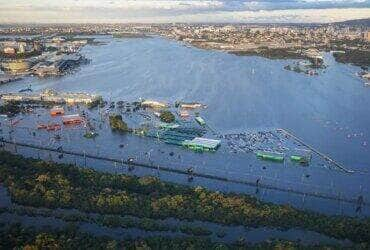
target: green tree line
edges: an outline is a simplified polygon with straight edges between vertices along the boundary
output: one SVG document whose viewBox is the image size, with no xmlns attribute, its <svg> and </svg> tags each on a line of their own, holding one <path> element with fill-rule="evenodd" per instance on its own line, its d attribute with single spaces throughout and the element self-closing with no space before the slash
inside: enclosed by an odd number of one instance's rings
<svg viewBox="0 0 370 250">
<path fill-rule="evenodd" d="M 287 205 L 278 205 L 259 201 L 251 196 L 235 194 L 226 194 L 207 190 L 200 187 L 195 188 L 164 182 L 154 177 L 138 177 L 98 172 L 91 169 L 80 168 L 70 165 L 50 163 L 38 160 L 28 159 L 2 151 L 0 155 L 0 180 L 8 188 L 12 201 L 18 204 L 36 207 L 59 208 L 74 208 L 87 212 L 95 212 L 105 214 L 127 214 L 140 217 L 155 218 L 163 218 L 172 217 L 180 219 L 200 220 L 229 225 L 242 225 L 252 227 L 266 226 L 286 229 L 291 228 L 298 228 L 315 231 L 339 239 L 348 239 L 357 243 L 370 243 L 370 220 L 339 216 L 330 216 L 312 212 L 298 210 Z"/>
</svg>

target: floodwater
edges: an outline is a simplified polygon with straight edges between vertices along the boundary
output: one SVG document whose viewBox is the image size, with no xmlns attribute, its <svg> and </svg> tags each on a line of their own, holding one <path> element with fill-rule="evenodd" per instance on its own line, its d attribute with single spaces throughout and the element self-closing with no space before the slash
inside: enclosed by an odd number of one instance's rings
<svg viewBox="0 0 370 250">
<path fill-rule="evenodd" d="M 18 82 L 0 86 L 0 93 L 17 91 L 32 83 L 33 90 L 41 90 L 45 88 L 75 92 L 80 91 L 99 94 L 108 100 L 114 101 L 123 100 L 132 101 L 143 98 L 173 102 L 178 100 L 189 101 L 198 101 L 209 106 L 200 113 L 211 127 L 222 134 L 281 128 L 287 129 L 315 148 L 331 157 L 348 168 L 356 170 L 356 174 L 347 174 L 332 170 L 311 167 L 307 168 L 288 168 L 283 165 L 264 163 L 257 164 L 254 155 L 229 155 L 225 152 L 212 154 L 198 154 L 155 142 L 148 142 L 149 138 L 139 138 L 126 135 L 123 139 L 108 133 L 101 133 L 95 142 L 100 143 L 100 154 L 109 154 L 115 158 L 132 155 L 137 151 L 142 155 L 154 148 L 152 156 L 156 162 L 163 162 L 164 158 L 176 168 L 196 162 L 200 172 L 226 174 L 241 178 L 249 174 L 273 179 L 277 182 L 303 182 L 308 185 L 305 189 L 310 189 L 314 186 L 355 199 L 360 194 L 365 196 L 365 202 L 370 200 L 368 177 L 370 165 L 370 117 L 368 113 L 370 105 L 370 91 L 355 74 L 360 68 L 336 63 L 330 54 L 325 54 L 325 61 L 328 67 L 320 76 L 309 76 L 284 70 L 284 66 L 293 60 L 271 60 L 259 57 L 241 57 L 218 51 L 210 51 L 187 47 L 180 43 L 161 38 L 143 39 L 113 39 L 102 35 L 99 40 L 109 42 L 105 46 L 87 46 L 81 51 L 86 57 L 92 59 L 91 64 L 84 66 L 74 74 L 59 78 L 39 79 L 35 77 L 30 77 Z M 89 152 L 95 152 L 97 148 L 85 139 L 81 139 L 81 144 L 71 143 L 70 148 L 83 148 Z M 308 207 L 325 211 L 332 206 L 324 202 L 318 201 Z M 181 164 L 174 158 L 167 156 L 170 151 L 183 155 Z M 128 145 L 126 154 L 122 153 L 117 146 L 123 141 Z M 271 190 L 268 200 L 277 202 L 280 196 Z M 220 184 L 214 184 L 206 182 L 209 188 L 222 189 Z M 289 203 L 297 204 L 302 202 L 302 198 L 297 198 L 297 202 L 289 198 Z M 17 137 L 27 141 L 26 132 Z M 310 179 L 302 181 L 302 175 L 311 175 Z M 83 135 L 72 131 L 70 137 Z M 157 152 L 161 148 L 166 152 L 165 156 Z M 237 191 L 243 192 L 242 187 L 235 184 Z M 262 165 L 267 166 L 267 172 L 261 169 Z M 116 150 L 112 150 L 111 145 L 115 145 Z"/>
<path fill-rule="evenodd" d="M 296 229 L 283 230 L 263 227 L 257 228 L 247 228 L 240 226 L 221 226 L 216 224 L 203 222 L 190 223 L 203 228 L 208 228 L 212 233 L 209 237 L 213 242 L 234 243 L 243 237 L 249 243 L 256 244 L 271 239 L 279 239 L 295 241 L 299 241 L 304 245 L 315 245 L 320 243 L 325 244 L 339 244 L 343 246 L 349 246 L 353 244 L 348 240 L 339 240 L 311 231 Z M 163 237 L 178 238 L 188 236 L 188 235 L 180 232 L 162 231 L 146 231 L 135 227 L 129 228 L 124 228 L 120 227 L 112 228 L 87 222 L 75 222 L 80 231 L 89 233 L 96 236 L 108 236 L 116 240 L 133 239 L 151 237 Z M 69 224 L 66 221 L 53 217 L 20 215 L 6 212 L 0 215 L 0 223 L 20 223 L 27 227 L 33 227 L 39 229 L 63 229 Z M 165 220 L 175 222 L 180 224 L 189 225 L 189 222 L 183 223 L 181 221 L 170 219 Z M 218 229 L 225 233 L 225 237 L 220 237 L 216 236 Z"/>
<path fill-rule="evenodd" d="M 11 204 L 11 200 L 6 188 L 0 183 L 0 208 L 9 207 Z"/>
<path fill-rule="evenodd" d="M 101 37 L 99 40 L 109 41 L 109 45 L 97 46 L 86 46 L 82 52 L 93 61 L 75 74 L 60 78 L 40 80 L 36 78 L 1 86 L 1 92 L 15 91 L 31 83 L 34 89 L 52 88 L 63 91 L 82 91 L 99 94 L 111 100 L 136 100 L 141 97 L 166 101 L 199 101 L 209 106 L 204 115 L 206 121 L 220 132 L 227 133 L 267 128 L 287 128 L 310 144 L 347 166 L 358 169 L 369 170 L 370 158 L 370 146 L 363 146 L 363 142 L 370 143 L 370 117 L 368 113 L 370 105 L 370 89 L 365 87 L 359 78 L 354 75 L 360 68 L 336 63 L 330 55 L 325 56 L 328 67 L 321 76 L 308 76 L 284 70 L 283 66 L 291 62 L 286 60 L 271 60 L 259 57 L 240 57 L 217 51 L 209 51 L 186 47 L 179 43 L 160 38 L 146 39 L 130 39 L 124 40 Z"/>
</svg>

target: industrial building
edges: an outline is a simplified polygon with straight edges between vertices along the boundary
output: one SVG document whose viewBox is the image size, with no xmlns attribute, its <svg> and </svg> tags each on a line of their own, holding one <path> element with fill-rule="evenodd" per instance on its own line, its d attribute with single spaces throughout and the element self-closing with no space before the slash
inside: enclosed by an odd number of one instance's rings
<svg viewBox="0 0 370 250">
<path fill-rule="evenodd" d="M 27 72 L 30 68 L 31 66 L 29 62 L 25 60 L 12 60 L 14 61 L 4 62 L 1 64 L 2 68 L 6 71 L 8 71 L 13 74 L 17 74 Z"/>
<path fill-rule="evenodd" d="M 12 41 L 14 40 L 7 40 L 5 41 L 1 41 L 0 43 L 0 47 L 3 53 L 8 55 L 23 54 L 41 50 L 39 42 L 28 40 Z"/>
<path fill-rule="evenodd" d="M 62 120 L 63 124 L 67 125 L 72 124 L 80 124 L 84 122 L 84 118 L 77 114 L 73 114 L 75 115 L 68 115 L 62 116 Z"/>
<path fill-rule="evenodd" d="M 181 102 L 180 104 L 179 102 L 179 107 L 183 109 L 196 109 L 204 107 L 201 103 L 198 103 L 194 102 L 190 103 Z"/>
<path fill-rule="evenodd" d="M 189 118 L 187 117 L 191 117 L 190 116 L 189 112 L 185 111 L 181 111 L 179 114 L 180 117 L 184 119 Z"/>
<path fill-rule="evenodd" d="M 177 124 L 168 123 L 162 122 L 160 122 L 155 126 L 161 129 L 174 129 L 179 127 L 179 125 Z"/>
<path fill-rule="evenodd" d="M 200 116 L 196 116 L 195 119 L 201 126 L 205 126 L 206 124 L 205 120 L 201 117 Z"/>
<path fill-rule="evenodd" d="M 3 50 L 4 53 L 7 54 L 15 54 L 16 52 L 15 48 L 11 47 L 5 47 Z"/>
<path fill-rule="evenodd" d="M 101 99 L 101 96 L 88 94 L 84 93 L 59 93 L 51 89 L 47 89 L 40 93 L 17 93 L 3 94 L 1 98 L 4 101 L 12 101 L 33 102 L 48 102 L 64 104 L 64 103 L 71 104 L 77 103 L 90 104 L 97 101 Z"/>
<path fill-rule="evenodd" d="M 64 111 L 63 107 L 56 106 L 54 107 L 50 110 L 50 115 L 53 116 L 64 115 L 65 111 Z"/>
<path fill-rule="evenodd" d="M 75 68 L 81 64 L 81 63 L 86 61 L 86 59 L 82 56 L 78 54 L 57 55 L 51 54 L 45 61 L 37 63 L 32 69 L 34 74 L 39 76 L 42 77 L 47 76 L 60 75 L 67 70 Z"/>
<path fill-rule="evenodd" d="M 181 144 L 184 146 L 193 150 L 198 151 L 214 151 L 218 149 L 221 144 L 221 141 L 219 140 L 205 138 L 197 137 L 191 140 L 186 140 Z"/>
<path fill-rule="evenodd" d="M 167 108 L 169 104 L 161 102 L 157 101 L 149 100 L 144 100 L 141 104 L 141 106 L 145 107 L 154 108 Z"/>
</svg>

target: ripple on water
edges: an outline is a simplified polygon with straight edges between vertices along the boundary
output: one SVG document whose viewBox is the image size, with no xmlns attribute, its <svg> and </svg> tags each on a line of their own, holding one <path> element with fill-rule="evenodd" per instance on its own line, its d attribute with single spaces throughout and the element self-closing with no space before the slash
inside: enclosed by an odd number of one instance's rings
<svg viewBox="0 0 370 250">
<path fill-rule="evenodd" d="M 0 183 L 0 207 L 9 207 L 11 204 L 11 199 L 6 188 L 2 185 Z"/>
</svg>

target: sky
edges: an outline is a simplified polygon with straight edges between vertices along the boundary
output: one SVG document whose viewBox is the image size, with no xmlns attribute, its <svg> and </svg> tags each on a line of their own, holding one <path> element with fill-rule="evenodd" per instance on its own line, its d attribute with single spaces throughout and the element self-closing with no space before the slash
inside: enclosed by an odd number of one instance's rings
<svg viewBox="0 0 370 250">
<path fill-rule="evenodd" d="M 151 23 L 174 22 L 249 22 L 264 23 L 268 22 L 293 23 L 313 22 L 318 23 L 334 22 L 355 19 L 370 18 L 370 0 L 0 0 L 0 23 L 101 23 L 117 23 L 134 22 Z"/>
</svg>

